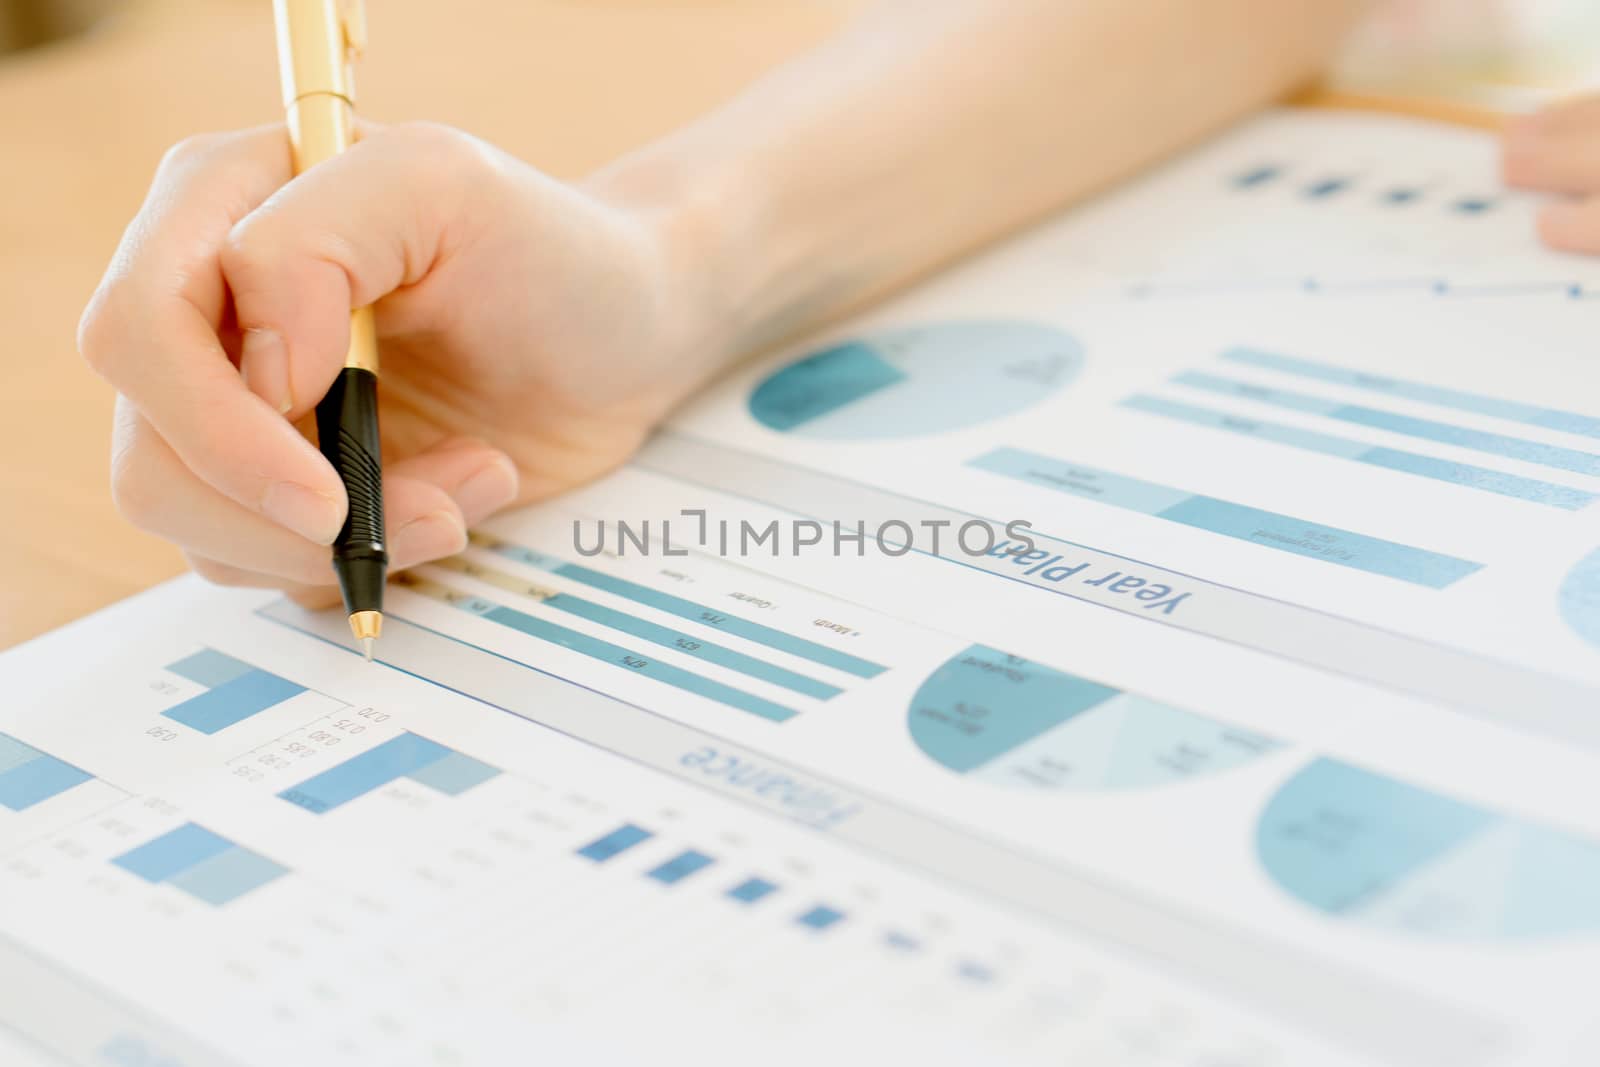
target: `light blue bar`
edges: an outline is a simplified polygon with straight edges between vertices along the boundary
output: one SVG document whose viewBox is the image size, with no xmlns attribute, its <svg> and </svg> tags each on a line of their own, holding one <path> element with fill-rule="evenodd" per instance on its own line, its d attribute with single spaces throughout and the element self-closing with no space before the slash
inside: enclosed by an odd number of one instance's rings
<svg viewBox="0 0 1600 1067">
<path fill-rule="evenodd" d="M 1176 402 L 1142 393 L 1122 402 L 1125 407 L 1178 420 L 1363 463 L 1568 510 L 1579 510 L 1596 500 L 1593 493 L 1484 468 L 1393 449 L 1371 446 L 1367 443 Z"/>
<path fill-rule="evenodd" d="M 167 670 L 208 688 L 214 688 L 231 681 L 253 670 L 251 665 L 212 649 L 207 648 L 168 666 Z"/>
<path fill-rule="evenodd" d="M 1342 458 L 1355 459 L 1371 447 L 1365 443 L 1182 403 L 1147 394 L 1139 394 L 1124 400 L 1121 406 L 1210 428 L 1218 429 Z"/>
<path fill-rule="evenodd" d="M 777 891 L 778 885 L 758 877 L 752 877 L 728 890 L 726 894 L 729 898 L 745 903 L 753 903 Z"/>
<path fill-rule="evenodd" d="M 0 774 L 0 805 L 14 811 L 22 811 L 91 779 L 92 775 L 47 754 L 41 753 L 30 760 L 14 766 Z"/>
<path fill-rule="evenodd" d="M 1436 589 L 1444 588 L 1482 568 L 1482 564 L 1431 552 L 1216 499 L 1197 496 L 1162 513 L 1161 517 L 1192 527 L 1300 555 Z"/>
<path fill-rule="evenodd" d="M 545 606 L 575 615 L 651 642 L 806 695 L 825 700 L 840 694 L 841 689 L 683 632 L 670 629 L 584 599 L 564 594 L 559 594 L 544 601 Z"/>
<path fill-rule="evenodd" d="M 1455 484 L 1572 511 L 1586 507 L 1595 501 L 1596 495 L 1576 489 L 1483 468 L 1386 448 L 1373 448 L 1357 457 L 1364 463 L 1428 477 Z"/>
<path fill-rule="evenodd" d="M 232 842 L 196 824 L 190 822 L 111 860 L 114 864 L 151 883 L 162 883 L 233 847 Z"/>
<path fill-rule="evenodd" d="M 991 967 L 973 960 L 963 960 L 957 965 L 956 972 L 958 976 L 966 980 L 985 984 L 993 981 L 996 976 L 995 971 Z"/>
<path fill-rule="evenodd" d="M 969 465 L 1021 480 L 1259 545 L 1432 588 L 1442 588 L 1480 569 L 1483 565 L 1291 517 L 1137 481 L 1014 449 L 1001 449 L 970 461 Z M 1155 512 L 1147 510 L 1151 503 L 1170 499 L 1175 501 Z M 1121 489 L 1131 483 L 1132 491 Z"/>
<path fill-rule="evenodd" d="M 625 824 L 617 829 L 577 850 L 577 854 L 595 862 L 604 862 L 652 837 L 654 833 L 632 824 Z"/>
<path fill-rule="evenodd" d="M 1281 175 L 1281 168 L 1273 165 L 1262 165 L 1240 174 L 1231 181 L 1234 186 L 1241 189 L 1252 188 L 1272 181 Z"/>
<path fill-rule="evenodd" d="M 1336 410 L 1334 417 L 1353 423 L 1514 459 L 1592 476 L 1600 476 L 1600 456 L 1575 450 L 1354 405 L 1345 405 Z"/>
<path fill-rule="evenodd" d="M 970 466 L 1140 513 L 1155 515 L 1186 500 L 1191 495 L 1182 491 L 1080 465 L 1072 464 L 1012 448 L 998 448 L 970 462 Z"/>
<path fill-rule="evenodd" d="M 288 873 L 287 868 L 256 853 L 235 845 L 170 878 L 169 884 L 208 904 L 222 906 Z"/>
<path fill-rule="evenodd" d="M 1573 434 L 1600 438 L 1600 417 L 1517 402 L 1493 396 L 1356 371 L 1334 365 L 1239 346 L 1224 352 L 1221 358 L 1333 383 L 1370 390 Z"/>
<path fill-rule="evenodd" d="M 1355 405 L 1347 405 L 1286 390 L 1280 390 L 1196 372 L 1185 372 L 1174 377 L 1174 382 L 1232 396 L 1242 397 L 1284 408 L 1322 415 L 1346 422 L 1592 476 L 1600 476 L 1600 455 Z"/>
<path fill-rule="evenodd" d="M 712 857 L 694 850 L 688 850 L 648 871 L 646 876 L 665 885 L 674 884 L 714 863 Z"/>
<path fill-rule="evenodd" d="M 316 814 L 324 813 L 403 777 L 409 776 L 450 754 L 451 750 L 426 738 L 407 732 L 278 794 L 279 797 Z"/>
<path fill-rule="evenodd" d="M 37 749 L 7 734 L 0 733 L 0 773 L 30 761 L 43 754 Z"/>
<path fill-rule="evenodd" d="M 407 775 L 412 780 L 450 796 L 457 796 L 499 775 L 501 771 L 497 768 L 457 752 L 451 752 Z"/>
<path fill-rule="evenodd" d="M 783 722 L 797 714 L 794 710 L 749 693 L 662 662 L 642 656 L 630 650 L 507 607 L 499 606 L 485 614 L 484 618 L 605 663 L 640 674 L 667 685 L 776 722 Z"/>
<path fill-rule="evenodd" d="M 642 585 L 515 545 L 500 543 L 492 549 L 497 553 L 666 613 L 720 629 L 739 637 L 864 678 L 875 677 L 887 668 L 881 665 L 817 643 Z"/>
<path fill-rule="evenodd" d="M 161 713 L 166 717 L 209 735 L 219 731 L 304 692 L 304 687 L 262 670 L 251 668 L 245 673 Z"/>
<path fill-rule="evenodd" d="M 828 928 L 844 918 L 844 913 L 836 909 L 823 905 L 819 905 L 797 917 L 796 922 L 804 926 L 819 930 Z"/>
<path fill-rule="evenodd" d="M 1325 416 L 1335 416 L 1342 406 L 1339 402 L 1311 395 L 1281 390 L 1196 371 L 1187 371 L 1174 376 L 1173 381 L 1179 384 L 1222 394 L 1254 400 L 1287 409 Z"/>
</svg>

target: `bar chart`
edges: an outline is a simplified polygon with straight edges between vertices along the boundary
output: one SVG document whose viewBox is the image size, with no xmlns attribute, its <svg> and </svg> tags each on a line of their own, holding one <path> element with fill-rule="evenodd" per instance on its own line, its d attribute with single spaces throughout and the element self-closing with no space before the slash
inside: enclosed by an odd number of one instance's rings
<svg viewBox="0 0 1600 1067">
<path fill-rule="evenodd" d="M 93 775 L 4 733 L 0 733 L 0 805 L 14 812 L 22 812 L 91 780 Z"/>
<path fill-rule="evenodd" d="M 459 795 L 501 774 L 499 769 L 455 751 L 439 743 L 410 732 L 403 733 L 279 793 L 280 798 L 313 814 L 325 814 L 404 777 L 447 796 Z"/>
<path fill-rule="evenodd" d="M 664 886 L 674 886 L 704 872 L 713 871 L 706 878 L 715 878 L 716 858 L 696 848 L 685 848 L 660 861 L 646 865 L 641 877 Z M 625 823 L 574 850 L 576 855 L 597 865 L 605 864 L 654 839 L 656 834 L 633 823 Z M 758 875 L 741 872 L 731 884 L 720 883 L 718 892 L 722 899 L 739 905 L 751 905 L 777 897 L 781 899 L 787 895 L 779 882 Z M 809 901 L 788 908 L 786 921 L 804 929 L 818 931 L 832 927 L 846 920 L 847 911 L 835 904 Z"/>
<path fill-rule="evenodd" d="M 162 712 L 162 716 L 207 735 L 214 734 L 304 693 L 305 687 L 212 649 L 207 648 L 169 665 L 166 669 L 179 676 L 204 687 L 204 691 Z"/>
<path fill-rule="evenodd" d="M 1443 589 L 1483 568 L 1481 563 L 1423 549 L 1284 514 L 1280 514 L 1014 448 L 998 448 L 969 461 L 970 466 L 1022 482 L 1264 547 L 1433 589 Z"/>
<path fill-rule="evenodd" d="M 111 860 L 114 865 L 152 885 L 168 885 L 201 902 L 218 907 L 224 906 L 287 874 L 287 868 L 218 834 L 190 821 Z"/>
<path fill-rule="evenodd" d="M 868 659 L 729 612 L 726 608 L 694 601 L 501 539 L 474 533 L 473 543 L 512 560 L 620 597 L 633 603 L 674 616 L 864 679 L 870 679 L 884 672 L 888 667 Z"/>
<path fill-rule="evenodd" d="M 1588 491 L 1487 468 L 1370 443 L 1140 393 L 1123 401 L 1124 408 L 1308 451 L 1570 511 L 1581 510 L 1594 502 L 1596 495 Z"/>
</svg>

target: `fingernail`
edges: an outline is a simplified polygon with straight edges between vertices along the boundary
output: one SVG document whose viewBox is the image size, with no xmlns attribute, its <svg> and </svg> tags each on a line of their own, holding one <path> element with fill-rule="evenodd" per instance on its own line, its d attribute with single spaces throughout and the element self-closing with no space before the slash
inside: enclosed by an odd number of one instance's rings
<svg viewBox="0 0 1600 1067">
<path fill-rule="evenodd" d="M 518 492 L 518 475 L 513 465 L 505 457 L 497 457 L 459 485 L 453 495 L 468 523 L 478 521 L 512 502 Z"/>
<path fill-rule="evenodd" d="M 397 569 L 425 561 L 457 554 L 466 548 L 467 536 L 465 528 L 458 514 L 448 511 L 438 511 L 415 518 L 402 525 L 390 535 L 390 548 L 392 563 Z"/>
<path fill-rule="evenodd" d="M 245 332 L 240 357 L 240 368 L 247 387 L 281 414 L 286 414 L 293 406 L 287 349 L 277 332 L 267 329 L 251 329 Z"/>
<path fill-rule="evenodd" d="M 343 509 L 338 501 L 327 495 L 296 483 L 280 482 L 269 488 L 261 502 L 261 512 L 275 522 L 316 543 L 331 544 L 343 522 Z"/>
</svg>

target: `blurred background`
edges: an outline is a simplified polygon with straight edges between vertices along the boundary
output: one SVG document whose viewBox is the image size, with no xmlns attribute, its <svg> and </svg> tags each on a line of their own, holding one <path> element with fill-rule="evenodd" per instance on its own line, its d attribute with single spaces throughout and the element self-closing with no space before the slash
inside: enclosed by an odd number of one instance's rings
<svg viewBox="0 0 1600 1067">
<path fill-rule="evenodd" d="M 119 519 L 106 491 L 111 394 L 75 356 L 76 321 L 166 147 L 190 133 L 280 120 L 269 0 L 0 0 L 0 324 L 0 394 L 12 400 L 0 425 L 0 604 L 0 647 L 52 628 L 183 570 L 183 561 L 171 547 L 135 532 Z M 828 36 L 867 0 L 369 0 L 370 48 L 357 76 L 361 110 L 377 119 L 426 118 L 460 125 L 558 176 L 576 176 L 708 109 L 767 70 Z M 1516 109 L 1600 80 L 1600 0 L 1391 0 L 1380 4 L 1330 76 L 1333 87 L 1354 93 Z"/>
</svg>

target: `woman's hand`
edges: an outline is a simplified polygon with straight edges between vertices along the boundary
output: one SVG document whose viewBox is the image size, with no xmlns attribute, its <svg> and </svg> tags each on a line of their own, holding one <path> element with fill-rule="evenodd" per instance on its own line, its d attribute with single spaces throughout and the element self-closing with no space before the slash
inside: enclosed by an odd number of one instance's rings
<svg viewBox="0 0 1600 1067">
<path fill-rule="evenodd" d="M 1506 182 L 1514 187 L 1566 195 L 1542 208 L 1539 220 L 1540 237 L 1550 246 L 1559 250 L 1593 254 L 1600 253 L 1600 94 L 1559 103 L 1537 113 L 1510 121 L 1503 140 L 1503 166 Z"/>
<path fill-rule="evenodd" d="M 284 587 L 309 600 L 333 599 L 328 546 L 342 523 L 347 503 L 339 477 L 301 431 L 344 360 L 350 308 L 375 302 L 384 362 L 380 392 L 389 548 L 394 569 L 458 552 L 469 526 L 508 504 L 538 499 L 597 476 L 625 460 L 669 409 L 717 368 L 688 298 L 672 281 L 684 276 L 662 212 L 635 209 L 606 194 L 562 184 L 455 130 L 420 124 L 368 129 L 352 150 L 291 181 L 288 143 L 282 127 L 195 138 L 169 153 L 81 322 L 79 347 L 91 365 L 120 391 L 113 449 L 113 489 L 119 507 L 133 523 L 181 545 L 197 572 L 219 583 Z"/>
</svg>

